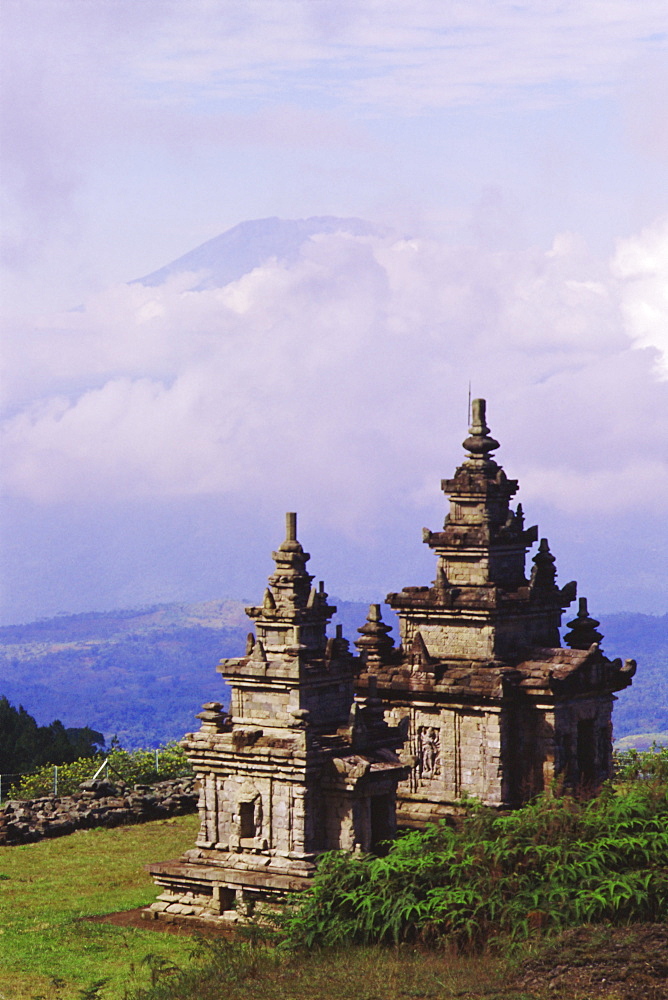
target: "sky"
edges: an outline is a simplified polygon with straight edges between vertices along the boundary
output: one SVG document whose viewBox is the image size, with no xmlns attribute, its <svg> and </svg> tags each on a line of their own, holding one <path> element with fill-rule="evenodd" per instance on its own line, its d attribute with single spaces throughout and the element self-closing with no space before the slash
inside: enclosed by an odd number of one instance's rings
<svg viewBox="0 0 668 1000">
<path fill-rule="evenodd" d="M 446 511 L 439 483 L 462 461 L 469 391 L 488 400 L 489 425 L 502 446 L 496 458 L 522 486 L 518 498 L 555 553 L 561 583 L 576 578 L 593 611 L 667 613 L 668 396 L 668 14 L 664 0 L 534 0 L 518 4 L 489 0 L 279 0 L 160 0 L 0 0 L 2 288 L 2 536 L 4 572 L 0 624 L 71 612 L 228 596 L 256 600 L 272 567 L 269 554 L 282 538 L 284 510 L 296 510 L 313 571 L 339 597 L 378 601 L 388 592 L 434 579 L 433 558 L 421 543 L 421 527 L 439 528 Z M 277 223 L 239 229 L 250 268 L 221 286 L 178 268 L 160 284 L 131 283 L 249 219 L 362 219 L 364 224 L 315 225 L 289 258 L 281 255 Z"/>
</svg>

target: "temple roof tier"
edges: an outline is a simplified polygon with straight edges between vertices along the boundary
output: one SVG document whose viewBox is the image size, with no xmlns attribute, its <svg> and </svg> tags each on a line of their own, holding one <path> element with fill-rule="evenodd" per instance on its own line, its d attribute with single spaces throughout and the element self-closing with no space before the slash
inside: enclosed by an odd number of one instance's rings
<svg viewBox="0 0 668 1000">
<path fill-rule="evenodd" d="M 416 671 L 408 661 L 387 667 L 380 671 L 364 671 L 358 676 L 357 689 L 362 692 L 371 682 L 382 696 L 400 700 L 411 692 L 434 697 L 447 697 L 502 699 L 515 690 L 544 696 L 557 697 L 605 691 L 612 693 L 628 687 L 635 672 L 635 661 L 608 660 L 595 644 L 587 650 L 558 648 L 531 650 L 530 657 L 516 664 L 490 663 L 484 671 L 476 661 L 455 663 L 440 662 L 431 664 L 429 670 Z"/>
</svg>

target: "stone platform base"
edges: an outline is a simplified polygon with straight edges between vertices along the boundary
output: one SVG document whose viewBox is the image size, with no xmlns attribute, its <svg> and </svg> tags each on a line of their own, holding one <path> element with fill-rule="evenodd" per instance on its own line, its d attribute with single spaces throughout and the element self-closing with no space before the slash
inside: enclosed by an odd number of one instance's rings
<svg viewBox="0 0 668 1000">
<path fill-rule="evenodd" d="M 290 893 L 306 889 L 315 870 L 315 865 L 310 861 L 302 862 L 286 859 L 232 855 L 234 867 L 226 865 L 194 862 L 186 858 L 145 866 L 162 891 L 152 905 L 145 911 L 146 919 L 238 922 L 255 914 L 259 911 L 277 909 Z"/>
</svg>

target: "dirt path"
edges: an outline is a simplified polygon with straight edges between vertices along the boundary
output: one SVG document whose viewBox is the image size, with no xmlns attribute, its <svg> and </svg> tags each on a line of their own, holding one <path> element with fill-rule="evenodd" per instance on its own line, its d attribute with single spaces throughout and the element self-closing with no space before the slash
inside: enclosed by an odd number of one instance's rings
<svg viewBox="0 0 668 1000">
<path fill-rule="evenodd" d="M 566 931 L 543 948 L 539 957 L 524 962 L 518 976 L 518 985 L 533 991 L 532 996 L 576 997 L 580 1000 L 587 998 L 607 998 L 617 1000 L 668 1000 L 668 924 L 636 924 L 622 927 L 596 926 L 585 926 Z"/>
</svg>

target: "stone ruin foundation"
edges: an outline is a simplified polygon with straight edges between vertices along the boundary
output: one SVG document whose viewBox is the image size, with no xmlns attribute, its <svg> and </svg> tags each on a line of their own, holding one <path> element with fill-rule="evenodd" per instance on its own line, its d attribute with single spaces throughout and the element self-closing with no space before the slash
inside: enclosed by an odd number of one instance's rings
<svg viewBox="0 0 668 1000">
<path fill-rule="evenodd" d="M 245 609 L 256 625 L 243 657 L 223 660 L 218 669 L 231 688 L 231 714 L 227 718 L 218 702 L 204 705 L 200 730 L 182 741 L 199 780 L 201 829 L 195 847 L 178 860 L 147 866 L 162 892 L 145 915 L 159 919 L 235 919 L 252 913 L 257 903 L 276 904 L 289 892 L 308 886 L 319 855 L 328 850 L 372 851 L 395 834 L 396 826 L 419 827 L 457 812 L 467 795 L 495 808 L 517 808 L 557 780 L 568 789 L 592 793 L 611 775 L 613 694 L 631 684 L 636 662 L 607 659 L 600 648 L 601 636 L 583 598 L 561 646 L 559 629 L 564 610 L 576 599 L 576 584 L 557 585 L 555 562 L 545 538 L 540 541 L 528 578 L 525 555 L 538 539 L 537 527 L 525 528 L 522 507 L 509 505 L 518 488 L 491 456 L 500 445 L 488 434 L 485 400 L 474 400 L 465 458 L 452 479 L 441 481 L 450 504 L 441 532 L 423 531 L 423 540 L 436 554 L 436 578 L 430 586 L 410 586 L 386 598 L 401 622 L 397 647 L 376 603 L 359 631 L 354 657 L 340 629 L 329 639 L 325 628 L 337 609 L 328 605 L 322 582 L 316 590 L 305 567 L 309 557 L 296 538 L 296 514 L 287 514 L 287 537 L 273 556 L 276 566 L 260 606 Z"/>
</svg>

